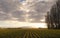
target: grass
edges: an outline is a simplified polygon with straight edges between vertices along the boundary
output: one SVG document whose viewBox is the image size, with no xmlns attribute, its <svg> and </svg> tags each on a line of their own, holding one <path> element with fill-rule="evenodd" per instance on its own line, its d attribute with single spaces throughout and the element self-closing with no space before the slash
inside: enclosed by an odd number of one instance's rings
<svg viewBox="0 0 60 38">
<path fill-rule="evenodd" d="M 0 38 L 60 38 L 60 30 L 55 30 L 51 29 L 47 30 L 49 29 L 0 29 Z"/>
</svg>

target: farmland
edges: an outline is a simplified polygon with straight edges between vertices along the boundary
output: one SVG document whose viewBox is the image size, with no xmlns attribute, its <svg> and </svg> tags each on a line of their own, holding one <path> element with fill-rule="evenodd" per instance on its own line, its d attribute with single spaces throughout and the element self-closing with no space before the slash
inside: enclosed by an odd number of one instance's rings
<svg viewBox="0 0 60 38">
<path fill-rule="evenodd" d="M 10 28 L 12 29 L 0 29 L 0 38 L 60 38 L 60 30 L 55 30 L 51 29 L 47 30 L 49 29 L 18 29 L 20 28 L 16 29 Z"/>
</svg>

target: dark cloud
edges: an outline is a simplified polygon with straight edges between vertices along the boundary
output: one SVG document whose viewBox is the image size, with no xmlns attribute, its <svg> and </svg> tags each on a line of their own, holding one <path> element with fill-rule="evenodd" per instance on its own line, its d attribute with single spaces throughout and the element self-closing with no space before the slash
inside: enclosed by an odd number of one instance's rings
<svg viewBox="0 0 60 38">
<path fill-rule="evenodd" d="M 18 1 L 8 0 L 0 0 L 0 9 L 6 13 L 12 12 L 12 11 L 16 10 L 18 5 L 19 5 L 19 2 Z"/>
<path fill-rule="evenodd" d="M 17 8 L 20 3 L 18 1 L 8 0 L 0 0 L 0 13 L 1 13 L 0 16 L 0 20 L 7 20 L 11 19 L 9 15 L 10 14 L 16 10 L 17 10 Z M 2 11 L 3 12 L 1 12 L 1 11 Z"/>
<path fill-rule="evenodd" d="M 24 17 L 25 13 L 22 11 L 15 11 L 12 13 L 12 17 L 17 18 L 18 18 L 17 21 L 25 21 L 25 15 Z"/>
<path fill-rule="evenodd" d="M 12 14 L 13 17 L 18 18 L 22 17 L 23 13 L 24 15 L 23 11 L 14 11 Z"/>
</svg>

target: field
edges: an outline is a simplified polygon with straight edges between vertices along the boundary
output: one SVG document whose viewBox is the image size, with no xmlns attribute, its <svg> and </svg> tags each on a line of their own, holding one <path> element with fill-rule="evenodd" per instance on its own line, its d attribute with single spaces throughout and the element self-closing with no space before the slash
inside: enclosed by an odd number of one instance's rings
<svg viewBox="0 0 60 38">
<path fill-rule="evenodd" d="M 60 30 L 55 30 L 51 29 L 47 30 L 49 29 L 21 29 L 17 28 L 19 29 L 0 29 L 0 38 L 60 38 Z"/>
</svg>

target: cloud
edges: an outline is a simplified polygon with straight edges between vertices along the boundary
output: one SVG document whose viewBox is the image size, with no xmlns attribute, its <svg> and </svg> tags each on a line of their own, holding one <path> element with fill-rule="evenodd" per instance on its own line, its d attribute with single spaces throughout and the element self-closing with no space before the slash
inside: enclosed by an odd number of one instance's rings
<svg viewBox="0 0 60 38">
<path fill-rule="evenodd" d="M 9 18 L 10 18 L 9 15 L 10 14 L 16 10 L 17 10 L 18 6 L 19 6 L 19 2 L 18 1 L 8 0 L 0 0 L 0 19 L 3 20 L 4 19 L 5 20 Z"/>
<path fill-rule="evenodd" d="M 16 20 L 16 21 L 20 21 L 20 22 L 26 21 L 26 19 L 27 17 L 26 17 L 26 14 L 28 14 L 28 19 L 30 22 L 40 22 L 40 20 L 44 18 L 44 16 L 46 13 L 51 7 L 53 3 L 53 2 L 50 1 L 50 2 L 48 0 L 45 0 L 45 1 L 43 0 L 43 1 L 42 0 L 39 0 L 37 1 L 37 0 L 33 0 L 32 2 L 31 0 L 24 1 L 24 0 L 22 1 L 22 0 L 19 1 L 19 0 L 0 0 L 0 21 L 4 21 L 4 20 Z M 32 20 L 30 20 L 31 18 Z M 23 1 L 24 1 L 24 2 Z M 48 1 L 48 2 L 47 1 Z"/>
<path fill-rule="evenodd" d="M 25 12 L 26 10 L 30 10 L 28 13 L 29 16 L 28 17 L 30 18 L 28 20 L 30 19 L 34 19 L 31 22 L 40 22 L 41 19 L 43 19 L 45 16 L 48 10 L 49 11 L 51 7 L 54 4 L 54 1 L 51 0 L 49 1 L 48 0 L 45 0 L 45 1 L 43 0 L 40 1 L 40 0 L 37 1 L 37 0 L 31 2 L 29 1 L 25 3 L 24 1 L 24 4 L 23 4 L 24 8 L 22 7 Z M 24 10 L 25 8 L 26 10 Z M 30 2 L 28 3 L 28 2 Z M 27 8 L 27 9 L 26 9 Z"/>
<path fill-rule="evenodd" d="M 16 10 L 19 3 L 18 1 L 8 0 L 0 0 L 0 9 L 5 12 L 8 13 L 13 11 Z"/>
<path fill-rule="evenodd" d="M 42 23 L 42 26 L 40 23 L 42 20 L 43 22 L 45 17 L 43 16 L 45 16 L 47 11 L 49 11 L 51 7 L 54 3 L 54 1 L 52 0 L 0 0 L 0 27 L 4 27 L 5 28 L 10 27 L 8 28 L 17 27 L 26 26 L 30 25 L 28 26 L 33 26 L 33 28 L 36 24 L 36 27 L 42 27 L 43 26 L 44 28 L 44 23 Z M 31 23 L 26 23 L 26 21 L 30 22 Z M 27 21 L 27 19 L 28 19 L 28 20 Z"/>
</svg>

